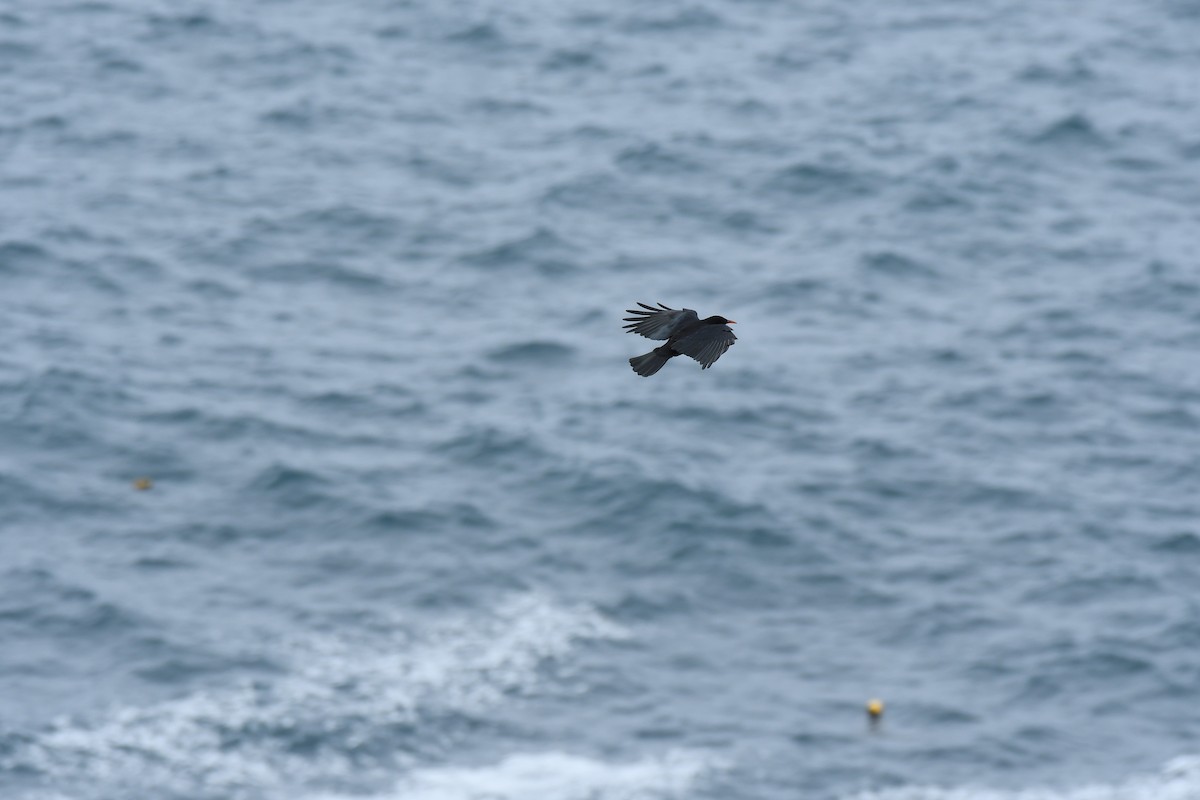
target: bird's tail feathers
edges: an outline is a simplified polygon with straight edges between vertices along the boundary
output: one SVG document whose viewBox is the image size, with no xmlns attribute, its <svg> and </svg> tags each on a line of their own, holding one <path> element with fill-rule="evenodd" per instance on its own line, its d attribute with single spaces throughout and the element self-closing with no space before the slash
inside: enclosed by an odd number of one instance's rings
<svg viewBox="0 0 1200 800">
<path fill-rule="evenodd" d="M 649 377 L 659 371 L 667 362 L 671 356 L 660 352 L 663 348 L 657 348 L 642 356 L 630 358 L 629 362 L 633 370 L 639 375 L 645 377 Z"/>
</svg>

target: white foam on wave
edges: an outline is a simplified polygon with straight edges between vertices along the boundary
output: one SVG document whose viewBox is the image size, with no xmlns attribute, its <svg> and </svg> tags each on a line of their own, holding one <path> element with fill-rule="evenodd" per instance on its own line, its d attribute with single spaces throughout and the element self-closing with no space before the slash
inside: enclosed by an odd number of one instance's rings
<svg viewBox="0 0 1200 800">
<path fill-rule="evenodd" d="M 2 759 L 5 767 L 37 770 L 50 777 L 102 787 L 171 787 L 182 791 L 264 790 L 359 774 L 371 768 L 370 759 L 397 725 L 420 728 L 441 713 L 480 714 L 510 696 L 532 691 L 545 678 L 544 665 L 564 660 L 582 640 L 623 639 L 625 631 L 589 607 L 563 607 L 540 595 L 522 595 L 505 601 L 484 615 L 445 620 L 425 630 L 384 635 L 313 638 L 289 643 L 269 657 L 290 664 L 284 674 L 190 695 L 154 705 L 118 708 L 96 721 L 60 720 Z M 393 772 L 401 758 L 391 758 L 377 767 Z"/>
<path fill-rule="evenodd" d="M 1035 788 L 1008 791 L 969 787 L 902 787 L 853 795 L 847 800 L 1200 800 L 1200 756 L 1190 755 L 1178 757 L 1167 763 L 1160 773 L 1130 779 L 1119 783 L 1088 785 L 1063 789 Z"/>
<path fill-rule="evenodd" d="M 676 751 L 664 755 L 630 762 L 608 762 L 560 752 L 514 754 L 493 765 L 473 767 L 441 767 L 416 770 L 390 793 L 372 796 L 369 800 L 668 800 L 686 795 L 701 776 L 716 766 L 699 753 Z M 351 800 L 347 797 L 325 795 L 311 800 Z"/>
</svg>

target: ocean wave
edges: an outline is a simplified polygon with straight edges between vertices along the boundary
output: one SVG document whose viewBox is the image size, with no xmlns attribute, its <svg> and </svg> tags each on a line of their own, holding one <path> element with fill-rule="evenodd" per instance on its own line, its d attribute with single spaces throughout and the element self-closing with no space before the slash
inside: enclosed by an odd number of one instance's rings
<svg viewBox="0 0 1200 800">
<path fill-rule="evenodd" d="M 872 273 L 899 279 L 931 278 L 939 276 L 937 270 L 928 264 L 911 256 L 891 251 L 880 251 L 866 254 L 861 258 L 862 267 Z"/>
<path fill-rule="evenodd" d="M 1194 800 L 1200 796 L 1200 756 L 1187 755 L 1176 758 L 1166 764 L 1158 774 L 1134 778 L 1114 784 L 1088 784 L 1072 787 L 1004 790 L 979 787 L 956 787 L 908 786 L 842 796 L 847 800 Z"/>
<path fill-rule="evenodd" d="M 392 790 L 379 794 L 373 794 L 358 800 L 667 800 L 689 796 L 703 776 L 717 768 L 715 759 L 694 752 L 680 751 L 625 762 L 600 760 L 562 752 L 549 752 L 513 754 L 492 765 L 431 767 L 416 770 Z M 352 800 L 346 795 L 314 795 L 308 800 Z"/>
<path fill-rule="evenodd" d="M 464 45 L 487 51 L 498 51 L 510 48 L 513 44 L 497 24 L 489 22 L 480 22 L 457 30 L 446 35 L 445 41 L 460 45 Z"/>
<path fill-rule="evenodd" d="M 320 404 L 310 404 L 303 398 L 297 398 L 301 409 L 307 409 L 310 413 L 303 416 L 268 415 L 268 410 L 261 407 L 241 414 L 231 410 L 221 413 L 212 408 L 193 406 L 189 404 L 149 411 L 138 416 L 139 421 L 164 431 L 170 431 L 212 442 L 230 442 L 258 440 L 307 446 L 335 443 L 346 445 L 364 442 L 360 427 L 349 424 L 336 429 L 320 423 L 318 417 L 321 411 Z M 405 416 L 409 413 L 418 410 L 417 406 L 386 410 L 368 403 L 374 414 Z"/>
<path fill-rule="evenodd" d="M 479 507 L 470 503 L 460 502 L 449 504 L 441 504 L 414 509 L 394 509 L 372 513 L 363 523 L 367 530 L 388 534 L 409 533 L 415 531 L 439 531 L 449 534 L 472 530 L 496 529 L 497 522 Z"/>
<path fill-rule="evenodd" d="M 1086 149 L 1106 147 L 1108 143 L 1098 130 L 1089 116 L 1079 113 L 1074 113 L 1061 118 L 1049 124 L 1031 137 L 1031 142 L 1037 145 L 1054 147 L 1075 152 Z"/>
<path fill-rule="evenodd" d="M 1101 296 L 1105 306 L 1111 309 L 1135 309 L 1143 313 L 1155 316 L 1167 312 L 1185 320 L 1190 319 L 1200 321 L 1200 282 L 1191 270 L 1185 269 L 1174 263 L 1161 260 L 1153 260 L 1120 282 L 1103 292 Z"/>
<path fill-rule="evenodd" d="M 619 27 L 626 32 L 637 34 L 658 34 L 682 32 L 692 33 L 718 30 L 727 27 L 727 23 L 718 15 L 704 6 L 693 5 L 682 9 L 655 15 L 637 14 L 624 19 Z"/>
<path fill-rule="evenodd" d="M 475 112 L 486 118 L 521 118 L 529 116 L 550 116 L 549 110 L 535 103 L 517 98 L 508 98 L 486 97 L 469 103 L 468 111 Z"/>
<path fill-rule="evenodd" d="M 374 211 L 357 205 L 344 203 L 306 211 L 298 215 L 281 219 L 276 224 L 280 231 L 294 231 L 306 233 L 324 232 L 328 241 L 338 241 L 348 237 L 373 245 L 379 245 L 394 241 L 404 231 L 399 218 L 389 211 Z"/>
<path fill-rule="evenodd" d="M 541 64 L 541 68 L 549 72 L 556 72 L 580 70 L 594 70 L 599 71 L 605 68 L 604 62 L 598 53 L 591 49 L 577 49 L 563 48 L 553 51 Z"/>
<path fill-rule="evenodd" d="M 462 256 L 462 262 L 470 266 L 488 268 L 505 268 L 533 266 L 544 272 L 569 272 L 575 269 L 574 259 L 578 256 L 577 249 L 549 228 L 539 227 L 525 235 L 504 241 L 487 248 Z"/>
<path fill-rule="evenodd" d="M 13 569 L 4 573 L 3 591 L 0 595 L 0 623 L 9 628 L 8 634 L 19 638 L 30 635 L 60 637 L 73 641 L 108 641 L 113 637 L 141 630 L 145 621 L 131 610 L 100 596 L 91 589 L 65 581 L 48 569 Z"/>
<path fill-rule="evenodd" d="M 308 260 L 277 262 L 248 270 L 247 276 L 254 279 L 289 284 L 319 283 L 334 287 L 374 293 L 384 292 L 395 288 L 391 283 L 380 276 L 361 269 L 357 269 L 335 260 Z"/>
<path fill-rule="evenodd" d="M 777 171 L 765 182 L 764 187 L 768 191 L 829 202 L 843 202 L 867 196 L 874 190 L 875 182 L 869 174 L 847 165 L 819 164 L 806 162 L 792 165 Z"/>
<path fill-rule="evenodd" d="M 532 341 L 505 346 L 492 351 L 488 356 L 494 361 L 516 365 L 525 364 L 536 366 L 545 366 L 549 364 L 561 364 L 570 360 L 576 353 L 574 348 L 556 342 Z"/>
<path fill-rule="evenodd" d="M 904 208 L 909 211 L 921 214 L 931 214 L 964 213 L 972 210 L 974 206 L 969 197 L 953 188 L 935 185 L 927 185 L 913 191 L 905 201 Z"/>
<path fill-rule="evenodd" d="M 50 266 L 54 260 L 47 249 L 35 243 L 21 240 L 0 242 L 0 276 L 32 275 L 40 272 Z"/>
<path fill-rule="evenodd" d="M 635 175 L 657 174 L 664 175 L 683 175 L 694 176 L 704 171 L 704 165 L 676 150 L 652 142 L 626 147 L 616 155 L 616 163 L 619 168 Z"/>
<path fill-rule="evenodd" d="M 35 45 L 25 42 L 11 41 L 0 41 L 0 72 L 10 71 L 12 63 L 19 63 L 36 58 L 40 55 L 39 50 Z"/>
<path fill-rule="evenodd" d="M 301 510 L 329 509 L 349 506 L 337 483 L 319 472 L 283 463 L 274 463 L 259 471 L 244 487 L 244 493 L 257 499 L 272 501 L 282 508 Z"/>
<path fill-rule="evenodd" d="M 42 487 L 30 476 L 23 476 L 0 469 L 0 505 L 4 506 L 6 521 L 11 523 L 26 522 L 43 512 L 62 512 L 63 508 L 56 492 Z M 0 422 L 0 436 L 11 442 L 16 438 L 6 436 L 9 426 Z"/>
<path fill-rule="evenodd" d="M 211 14 L 200 11 L 183 11 L 176 13 L 151 13 L 144 18 L 147 34 L 157 39 L 179 35 L 189 37 L 200 35 L 215 37 L 227 31 L 224 24 Z"/>
<path fill-rule="evenodd" d="M 473 464 L 511 467 L 518 463 L 540 461 L 548 455 L 531 434 L 512 431 L 493 426 L 477 426 L 469 429 L 435 446 L 437 452 L 450 456 L 460 462 Z"/>
<path fill-rule="evenodd" d="M 738 518 L 749 517 L 762 520 L 766 512 L 762 505 L 742 503 L 715 487 L 691 485 L 684 481 L 670 478 L 660 478 L 636 473 L 624 475 L 602 474 L 587 469 L 545 475 L 543 486 L 576 498 L 581 508 L 587 509 L 593 525 L 607 520 L 649 518 L 664 524 L 686 527 L 690 523 L 708 519 L 714 524 L 729 524 Z"/>
<path fill-rule="evenodd" d="M 1189 532 L 1180 532 L 1160 537 L 1154 544 L 1153 548 L 1162 552 L 1185 554 L 1195 556 L 1200 554 L 1200 534 Z"/>
<path fill-rule="evenodd" d="M 565 209 L 601 211 L 623 218 L 643 218 L 653 213 L 653 202 L 642 192 L 638 191 L 626 181 L 608 173 L 592 173 L 555 184 L 545 191 L 541 199 L 542 204 Z"/>
<path fill-rule="evenodd" d="M 783 229 L 778 222 L 761 213 L 746 208 L 728 207 L 704 197 L 694 196 L 682 196 L 671 199 L 671 207 L 676 214 L 703 222 L 705 232 L 716 231 L 726 233 L 738 239 L 760 235 L 779 234 Z"/>
<path fill-rule="evenodd" d="M 157 704 L 118 707 L 94 719 L 63 719 L 40 731 L 7 737 L 0 754 L 0 770 L 22 772 L 76 787 L 77 796 L 95 797 L 88 785 L 97 781 L 106 797 L 116 790 L 177 793 L 194 797 L 257 797 L 286 787 L 334 781 L 371 785 L 399 769 L 420 767 L 420 759 L 441 755 L 451 744 L 454 717 L 478 715 L 553 678 L 552 667 L 588 641 L 625 638 L 627 632 L 588 607 L 562 606 L 540 595 L 518 595 L 499 602 L 490 612 L 445 620 L 413 631 L 398 627 L 385 636 L 366 634 L 279 641 L 262 655 L 276 667 L 235 685 L 215 686 Z"/>
</svg>

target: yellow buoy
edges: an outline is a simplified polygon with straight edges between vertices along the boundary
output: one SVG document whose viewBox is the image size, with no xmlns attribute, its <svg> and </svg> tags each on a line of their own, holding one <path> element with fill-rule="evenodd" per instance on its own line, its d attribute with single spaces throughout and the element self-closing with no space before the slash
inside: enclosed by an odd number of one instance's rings
<svg viewBox="0 0 1200 800">
<path fill-rule="evenodd" d="M 869 716 L 872 720 L 877 720 L 882 717 L 884 710 L 884 704 L 882 700 L 876 699 L 870 699 L 866 705 L 866 709 Z"/>
<path fill-rule="evenodd" d="M 147 477 L 142 477 L 136 479 L 133 483 L 134 488 L 140 491 L 149 490 L 154 486 L 153 481 Z"/>
</svg>

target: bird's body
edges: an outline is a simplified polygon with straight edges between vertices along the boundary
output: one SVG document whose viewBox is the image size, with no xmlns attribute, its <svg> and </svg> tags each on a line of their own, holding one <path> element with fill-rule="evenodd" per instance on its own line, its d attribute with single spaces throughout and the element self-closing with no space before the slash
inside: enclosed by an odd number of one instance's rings
<svg viewBox="0 0 1200 800">
<path fill-rule="evenodd" d="M 625 318 L 627 331 L 656 340 L 666 340 L 665 344 L 642 356 L 629 359 L 632 369 L 644 378 L 654 374 L 670 359 L 679 355 L 687 355 L 701 364 L 702 369 L 708 369 L 737 339 L 728 325 L 735 322 L 716 315 L 701 320 L 695 311 L 690 309 L 672 309 L 660 303 L 658 308 L 639 303 L 640 309 L 626 310 L 635 316 Z"/>
</svg>

